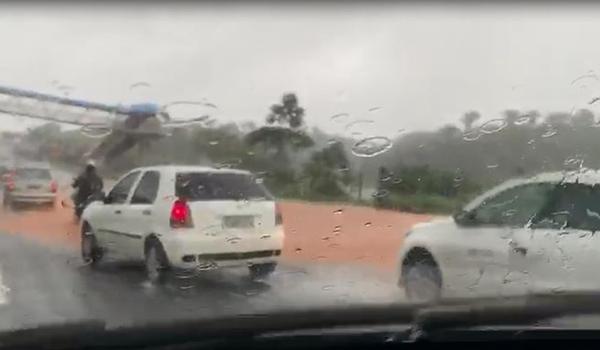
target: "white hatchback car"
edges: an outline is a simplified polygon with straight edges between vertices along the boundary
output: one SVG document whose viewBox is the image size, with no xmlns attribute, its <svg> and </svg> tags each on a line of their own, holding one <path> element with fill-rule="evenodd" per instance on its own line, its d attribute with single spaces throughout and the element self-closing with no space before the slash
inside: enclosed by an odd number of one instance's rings
<svg viewBox="0 0 600 350">
<path fill-rule="evenodd" d="M 399 283 L 405 290 L 407 297 L 412 301 L 426 302 L 449 297 L 513 295 L 534 292 L 544 292 L 600 290 L 600 278 L 595 278 L 600 262 L 600 201 L 600 172 L 588 170 L 576 173 L 544 173 L 528 179 L 510 180 L 477 197 L 452 218 L 437 219 L 427 223 L 418 224 L 409 231 L 399 256 Z"/>
<path fill-rule="evenodd" d="M 90 204 L 82 214 L 82 257 L 93 265 L 104 259 L 144 262 L 149 279 L 154 282 L 163 281 L 169 269 L 183 269 L 193 271 L 242 266 L 248 267 L 252 278 L 263 278 L 274 271 L 282 250 L 284 234 L 281 215 L 273 198 L 258 179 L 247 171 L 190 166 L 158 166 L 134 169 L 121 177 L 104 199 Z"/>
</svg>

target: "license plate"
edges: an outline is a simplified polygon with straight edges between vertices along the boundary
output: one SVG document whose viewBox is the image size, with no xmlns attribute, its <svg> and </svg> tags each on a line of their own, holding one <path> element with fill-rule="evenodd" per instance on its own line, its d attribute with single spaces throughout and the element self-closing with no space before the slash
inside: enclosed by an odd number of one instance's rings
<svg viewBox="0 0 600 350">
<path fill-rule="evenodd" d="M 27 188 L 30 189 L 39 189 L 42 187 L 39 185 L 28 185 Z"/>
<path fill-rule="evenodd" d="M 225 216 L 224 218 L 223 216 L 223 221 L 224 227 L 231 228 L 250 228 L 254 227 L 254 217 L 252 216 Z"/>
</svg>

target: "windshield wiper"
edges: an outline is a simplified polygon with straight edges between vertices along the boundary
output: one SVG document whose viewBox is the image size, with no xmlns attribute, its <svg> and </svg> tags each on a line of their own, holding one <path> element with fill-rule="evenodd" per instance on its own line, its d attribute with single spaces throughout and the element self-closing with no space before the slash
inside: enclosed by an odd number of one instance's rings
<svg viewBox="0 0 600 350">
<path fill-rule="evenodd" d="M 413 322 L 413 338 L 424 338 L 428 334 L 439 330 L 485 326 L 528 326 L 544 320 L 568 316 L 600 315 L 600 292 L 566 292 L 564 293 L 542 293 L 516 297 L 476 299 L 453 299 L 437 305 L 422 308 L 416 312 Z"/>
</svg>

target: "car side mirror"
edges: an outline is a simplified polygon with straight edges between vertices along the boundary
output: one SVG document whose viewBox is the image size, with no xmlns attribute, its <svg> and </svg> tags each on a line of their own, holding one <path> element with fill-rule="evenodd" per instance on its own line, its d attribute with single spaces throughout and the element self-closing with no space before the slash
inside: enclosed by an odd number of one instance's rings
<svg viewBox="0 0 600 350">
<path fill-rule="evenodd" d="M 101 191 L 96 194 L 93 195 L 92 200 L 95 201 L 102 201 L 104 202 L 106 198 L 106 195 L 104 191 Z"/>
<path fill-rule="evenodd" d="M 454 221 L 458 224 L 462 226 L 472 225 L 472 224 L 476 223 L 476 213 L 473 211 L 468 211 L 462 210 L 453 215 Z"/>
</svg>

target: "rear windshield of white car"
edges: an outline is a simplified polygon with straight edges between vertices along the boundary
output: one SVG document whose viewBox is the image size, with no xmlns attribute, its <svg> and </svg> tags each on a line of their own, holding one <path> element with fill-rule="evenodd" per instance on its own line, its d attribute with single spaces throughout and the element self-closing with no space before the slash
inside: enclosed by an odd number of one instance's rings
<svg viewBox="0 0 600 350">
<path fill-rule="evenodd" d="M 222 200 L 272 200 L 272 196 L 259 180 L 252 176 L 245 174 L 223 173 L 178 173 L 176 177 L 176 195 L 189 201 Z"/>
<path fill-rule="evenodd" d="M 37 168 L 17 168 L 15 172 L 16 178 L 22 180 L 51 180 L 51 175 L 49 169 Z"/>
</svg>

